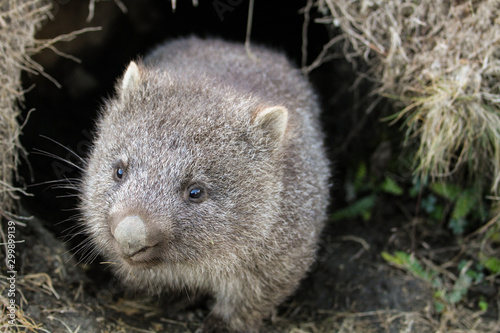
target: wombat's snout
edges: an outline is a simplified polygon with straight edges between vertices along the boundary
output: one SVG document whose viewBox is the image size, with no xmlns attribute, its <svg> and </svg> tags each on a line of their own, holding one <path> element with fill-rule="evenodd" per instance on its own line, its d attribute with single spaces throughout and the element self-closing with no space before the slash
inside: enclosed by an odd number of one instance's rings
<svg viewBox="0 0 500 333">
<path fill-rule="evenodd" d="M 118 244 L 124 256 L 128 257 L 132 257 L 140 253 L 146 252 L 157 244 L 148 239 L 147 234 L 147 226 L 143 219 L 136 215 L 129 215 L 119 220 L 115 220 L 112 224 L 111 232 Z"/>
</svg>

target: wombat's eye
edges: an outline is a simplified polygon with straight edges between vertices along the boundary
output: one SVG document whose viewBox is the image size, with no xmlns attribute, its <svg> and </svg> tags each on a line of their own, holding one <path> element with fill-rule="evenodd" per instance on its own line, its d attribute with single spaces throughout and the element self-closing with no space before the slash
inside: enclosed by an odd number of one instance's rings
<svg viewBox="0 0 500 333">
<path fill-rule="evenodd" d="M 122 161 L 118 161 L 118 162 L 114 164 L 114 172 L 113 177 L 115 181 L 122 181 L 125 175 L 125 166 L 123 162 Z"/>
<path fill-rule="evenodd" d="M 123 178 L 124 172 L 123 168 L 120 167 L 116 169 L 116 178 L 121 179 Z"/>
<path fill-rule="evenodd" d="M 202 194 L 202 190 L 197 188 L 193 189 L 192 189 L 189 194 L 190 198 L 195 199 L 196 199 L 200 198 Z"/>
<path fill-rule="evenodd" d="M 206 198 L 206 192 L 203 186 L 202 186 L 198 184 L 194 184 L 187 189 L 187 193 L 190 201 L 195 202 L 201 202 L 205 200 Z"/>
</svg>

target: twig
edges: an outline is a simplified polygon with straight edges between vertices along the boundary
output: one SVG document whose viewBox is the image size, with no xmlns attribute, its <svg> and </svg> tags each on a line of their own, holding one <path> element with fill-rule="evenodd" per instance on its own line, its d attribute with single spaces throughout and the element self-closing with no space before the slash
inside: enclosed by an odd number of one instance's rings
<svg viewBox="0 0 500 333">
<path fill-rule="evenodd" d="M 246 36 L 245 43 L 245 49 L 247 54 L 251 59 L 256 60 L 257 58 L 251 51 L 250 46 L 251 32 L 253 20 L 254 0 L 250 0 L 249 3 L 248 13 L 247 22 Z"/>
<path fill-rule="evenodd" d="M 312 0 L 308 0 L 306 6 L 303 10 L 304 17 L 304 21 L 302 27 L 302 46 L 301 51 L 302 55 L 301 68 L 305 68 L 307 64 L 308 48 L 308 29 L 310 22 L 310 11 L 313 5 L 313 1 Z"/>
</svg>

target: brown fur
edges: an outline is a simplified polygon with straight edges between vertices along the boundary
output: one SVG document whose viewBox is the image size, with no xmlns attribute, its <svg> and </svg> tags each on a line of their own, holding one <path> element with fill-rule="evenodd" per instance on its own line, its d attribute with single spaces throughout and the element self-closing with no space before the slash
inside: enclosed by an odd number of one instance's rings
<svg viewBox="0 0 500 333">
<path fill-rule="evenodd" d="M 84 174 L 81 205 L 85 224 L 96 248 L 100 250 L 127 284 L 154 292 L 170 289 L 201 291 L 214 296 L 215 304 L 203 327 L 203 332 L 257 332 L 262 320 L 281 302 L 293 292 L 313 261 L 328 202 L 328 165 L 323 146 L 323 137 L 318 123 L 319 109 L 315 96 L 306 80 L 281 54 L 259 47 L 252 48 L 257 60 L 248 57 L 243 46 L 214 39 L 187 38 L 163 44 L 148 55 L 142 63 L 132 63 L 117 87 L 117 97 L 107 101 L 98 124 L 97 136 Z M 201 199 L 190 197 L 191 189 L 202 191 Z"/>
</svg>

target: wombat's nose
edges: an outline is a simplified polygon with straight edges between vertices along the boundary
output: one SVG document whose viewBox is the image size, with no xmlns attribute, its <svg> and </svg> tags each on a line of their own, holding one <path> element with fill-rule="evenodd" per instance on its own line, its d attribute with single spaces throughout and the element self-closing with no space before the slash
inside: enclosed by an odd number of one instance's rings
<svg viewBox="0 0 500 333">
<path fill-rule="evenodd" d="M 128 216 L 121 220 L 116 227 L 112 233 L 114 237 L 118 242 L 122 250 L 125 255 L 130 257 L 139 252 L 142 251 L 148 247 L 146 239 L 146 226 L 143 220 L 138 216 L 134 215 L 132 216 Z"/>
</svg>

